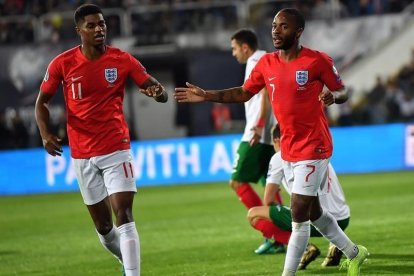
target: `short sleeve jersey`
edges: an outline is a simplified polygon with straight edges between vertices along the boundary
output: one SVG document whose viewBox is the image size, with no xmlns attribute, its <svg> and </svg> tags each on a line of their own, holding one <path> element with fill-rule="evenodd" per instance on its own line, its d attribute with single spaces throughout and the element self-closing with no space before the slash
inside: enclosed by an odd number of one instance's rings
<svg viewBox="0 0 414 276">
<path fill-rule="evenodd" d="M 123 101 L 126 81 L 129 76 L 140 87 L 150 76 L 140 62 L 129 54 L 113 47 L 107 46 L 104 54 L 96 60 L 89 60 L 83 55 L 79 46 L 58 55 L 50 64 L 40 88 L 41 92 L 52 95 L 56 93 L 58 86 L 62 83 L 67 115 L 67 129 L 72 158 L 83 159 L 111 153 L 115 151 L 129 149 L 130 145 L 129 130 L 123 112 Z"/>
<path fill-rule="evenodd" d="M 295 162 L 304 160 L 325 159 L 332 155 L 332 140 L 329 130 L 327 119 L 324 110 L 324 104 L 317 98 L 325 85 L 331 91 L 340 90 L 344 85 L 330 57 L 324 53 L 303 47 L 297 59 L 290 61 L 285 61 L 280 58 L 278 51 L 264 55 L 259 61 L 242 87 L 252 93 L 257 93 L 266 85 L 274 113 L 281 129 L 281 150 L 283 159 L 290 162 Z"/>
<path fill-rule="evenodd" d="M 338 178 L 332 165 L 329 162 L 328 169 L 328 174 L 327 183 L 319 189 L 318 194 L 321 206 L 335 217 L 336 220 L 340 220 L 345 219 L 350 217 L 350 209 L 346 202 L 344 193 L 340 184 Z M 291 195 L 291 182 L 287 182 L 284 176 L 283 167 L 283 162 L 279 151 L 273 155 L 269 163 L 269 167 L 266 180 L 266 185 L 283 185 L 285 190 Z"/>
</svg>

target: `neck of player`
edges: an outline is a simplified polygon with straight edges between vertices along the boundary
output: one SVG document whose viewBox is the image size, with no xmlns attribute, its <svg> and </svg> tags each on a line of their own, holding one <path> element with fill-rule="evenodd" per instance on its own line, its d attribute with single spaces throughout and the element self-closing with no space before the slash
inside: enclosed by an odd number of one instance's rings
<svg viewBox="0 0 414 276">
<path fill-rule="evenodd" d="M 106 47 L 104 44 L 100 45 L 86 45 L 82 44 L 81 46 L 81 50 L 84 56 L 89 60 L 95 60 L 102 56 L 105 52 L 106 51 Z"/>
<path fill-rule="evenodd" d="M 302 49 L 302 46 L 298 44 L 295 44 L 295 45 L 289 48 L 290 49 L 282 50 L 280 52 L 280 56 L 283 60 L 287 61 L 291 61 L 296 59 L 299 55 Z"/>
</svg>

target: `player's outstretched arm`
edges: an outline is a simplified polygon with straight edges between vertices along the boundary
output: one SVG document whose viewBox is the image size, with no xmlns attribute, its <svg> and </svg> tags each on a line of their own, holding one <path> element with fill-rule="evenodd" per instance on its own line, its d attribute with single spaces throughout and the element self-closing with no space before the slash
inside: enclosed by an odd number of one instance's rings
<svg viewBox="0 0 414 276">
<path fill-rule="evenodd" d="M 50 115 L 49 111 L 48 106 L 51 96 L 42 92 L 40 92 L 36 101 L 35 108 L 35 116 L 36 120 L 42 140 L 43 145 L 45 149 L 50 155 L 55 156 L 60 156 L 63 151 L 60 143 L 61 139 L 56 136 L 49 131 L 49 119 Z"/>
<path fill-rule="evenodd" d="M 144 82 L 140 89 L 140 92 L 146 95 L 155 99 L 155 101 L 164 103 L 168 101 L 168 95 L 164 88 L 155 78 L 151 77 L 149 79 Z"/>
<path fill-rule="evenodd" d="M 245 90 L 241 87 L 237 87 L 221 90 L 211 90 L 207 91 L 190 83 L 186 82 L 187 87 L 180 87 L 176 88 L 174 96 L 177 101 L 182 103 L 187 102 L 200 102 L 205 101 L 225 103 L 236 103 L 245 102 L 249 100 L 254 94 L 251 93 Z"/>
</svg>

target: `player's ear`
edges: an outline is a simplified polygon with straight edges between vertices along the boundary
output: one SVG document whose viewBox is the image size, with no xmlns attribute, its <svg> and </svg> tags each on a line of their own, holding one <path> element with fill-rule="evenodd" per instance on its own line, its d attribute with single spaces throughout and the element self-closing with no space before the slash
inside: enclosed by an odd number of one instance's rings
<svg viewBox="0 0 414 276">
<path fill-rule="evenodd" d="M 299 39 L 301 35 L 302 34 L 304 29 L 302 28 L 298 28 L 296 32 L 296 39 Z"/>
<path fill-rule="evenodd" d="M 249 49 L 249 48 L 248 44 L 244 43 L 243 42 L 241 46 L 244 53 L 247 53 Z"/>
<path fill-rule="evenodd" d="M 80 28 L 77 26 L 75 26 L 75 30 L 78 35 L 80 36 Z"/>
</svg>

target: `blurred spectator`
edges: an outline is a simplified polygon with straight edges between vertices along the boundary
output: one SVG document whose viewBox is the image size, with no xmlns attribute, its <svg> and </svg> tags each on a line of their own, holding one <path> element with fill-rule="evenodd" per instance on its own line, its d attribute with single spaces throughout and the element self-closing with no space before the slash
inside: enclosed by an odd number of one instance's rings
<svg viewBox="0 0 414 276">
<path fill-rule="evenodd" d="M 351 101 L 348 100 L 348 101 L 342 104 L 338 105 L 339 113 L 339 115 L 336 124 L 339 126 L 350 126 L 354 124 L 353 119 L 352 112 Z M 349 96 L 351 99 L 353 92 L 353 90 L 350 86 L 349 88 Z"/>
<path fill-rule="evenodd" d="M 4 111 L 0 111 L 0 149 L 7 149 L 11 148 L 11 132 L 7 125 L 6 119 Z"/>
<path fill-rule="evenodd" d="M 374 14 L 374 10 L 373 1 L 371 0 L 360 0 L 359 3 L 359 11 L 358 15 L 362 16 L 366 15 L 370 15 Z"/>
<path fill-rule="evenodd" d="M 230 130 L 231 128 L 231 115 L 229 106 L 225 104 L 219 103 L 214 103 L 212 109 L 212 118 L 214 130 L 217 132 L 226 132 Z"/>
<path fill-rule="evenodd" d="M 403 66 L 395 76 L 390 76 L 386 84 L 383 83 L 380 77 L 377 77 L 377 81 L 375 85 L 362 101 L 354 106 L 353 113 L 354 120 L 358 124 L 373 124 L 391 122 L 414 122 L 414 49 L 413 47 L 411 59 L 408 64 Z"/>
<path fill-rule="evenodd" d="M 5 21 L 0 21 L 0 44 L 5 44 L 10 42 L 9 32 L 8 25 Z"/>
<path fill-rule="evenodd" d="M 404 93 L 400 87 L 398 86 L 397 79 L 392 77 L 388 79 L 386 87 L 386 104 L 388 112 L 388 121 L 390 122 L 394 122 L 398 121 L 401 117 L 399 104 L 397 99 Z"/>
<path fill-rule="evenodd" d="M 311 18 L 313 19 L 332 20 L 341 18 L 346 17 L 348 16 L 348 12 L 345 6 L 338 0 L 316 0 L 315 2 L 314 0 L 314 5 L 311 11 Z"/>
<path fill-rule="evenodd" d="M 12 111 L 11 126 L 11 135 L 12 141 L 11 139 L 12 145 L 10 145 L 14 148 L 27 148 L 28 146 L 29 135 L 26 127 L 20 115 L 20 112 L 16 111 Z"/>
<path fill-rule="evenodd" d="M 399 108 L 401 116 L 402 121 L 408 122 L 409 121 L 413 121 L 414 119 L 414 93 L 411 91 L 406 91 L 405 93 L 399 94 L 397 96 L 397 101 Z"/>
<path fill-rule="evenodd" d="M 370 123 L 375 124 L 381 124 L 386 122 L 388 115 L 388 111 L 386 107 L 386 87 L 383 82 L 380 76 L 377 76 L 376 85 L 372 89 L 367 96 L 367 106 L 366 106 L 369 116 Z"/>
</svg>

